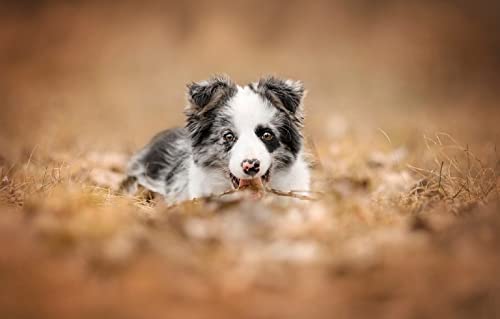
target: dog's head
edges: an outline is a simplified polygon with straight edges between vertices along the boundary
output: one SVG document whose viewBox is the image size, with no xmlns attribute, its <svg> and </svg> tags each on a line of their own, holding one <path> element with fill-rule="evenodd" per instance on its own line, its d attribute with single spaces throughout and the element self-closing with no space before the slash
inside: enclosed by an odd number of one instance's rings
<svg viewBox="0 0 500 319">
<path fill-rule="evenodd" d="M 227 76 L 217 76 L 205 81 L 188 84 L 187 128 L 190 134 L 193 152 L 193 160 L 198 166 L 222 170 L 230 178 L 235 188 L 246 184 L 250 180 L 258 178 L 265 182 L 271 178 L 274 171 L 286 169 L 293 164 L 301 150 L 303 141 L 302 132 L 303 121 L 302 104 L 304 89 L 301 82 L 280 79 L 273 77 L 263 78 L 244 87 L 237 86 Z"/>
</svg>

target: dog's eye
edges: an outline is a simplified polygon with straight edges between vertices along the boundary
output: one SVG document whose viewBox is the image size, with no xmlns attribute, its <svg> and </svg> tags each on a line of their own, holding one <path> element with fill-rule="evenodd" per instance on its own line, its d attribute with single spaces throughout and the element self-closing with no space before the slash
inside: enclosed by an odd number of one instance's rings
<svg viewBox="0 0 500 319">
<path fill-rule="evenodd" d="M 270 141 L 274 138 L 273 134 L 269 132 L 265 132 L 261 137 L 262 140 L 266 141 Z"/>
<path fill-rule="evenodd" d="M 225 141 L 230 142 L 234 141 L 235 137 L 233 133 L 229 132 L 228 132 L 224 134 L 223 137 Z"/>
</svg>

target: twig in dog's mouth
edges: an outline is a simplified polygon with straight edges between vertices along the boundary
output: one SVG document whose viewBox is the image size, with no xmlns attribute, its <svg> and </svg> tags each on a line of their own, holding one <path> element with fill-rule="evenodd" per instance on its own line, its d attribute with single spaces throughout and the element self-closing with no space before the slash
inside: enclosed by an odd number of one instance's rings
<svg viewBox="0 0 500 319">
<path fill-rule="evenodd" d="M 261 190 L 265 188 L 265 184 L 269 183 L 270 177 L 270 168 L 265 174 L 260 177 L 255 178 L 251 179 L 240 179 L 230 173 L 229 174 L 230 179 L 235 190 L 237 190 L 245 188 L 250 188 L 256 190 Z"/>
<path fill-rule="evenodd" d="M 302 200 L 309 200 L 311 201 L 318 200 L 318 198 L 306 195 L 303 193 L 313 193 L 311 192 L 304 192 L 290 191 L 286 192 L 267 187 L 267 185 L 270 180 L 270 168 L 265 174 L 260 177 L 252 179 L 240 179 L 229 172 L 229 176 L 233 186 L 233 189 L 227 191 L 215 196 L 220 197 L 231 194 L 241 190 L 250 190 L 261 195 L 265 193 L 270 193 L 279 196 L 296 198 Z"/>
<path fill-rule="evenodd" d="M 319 200 L 319 198 L 322 194 L 318 192 L 312 192 L 286 191 L 282 191 L 271 188 L 265 187 L 258 189 L 249 185 L 248 186 L 244 186 L 237 189 L 231 189 L 224 192 L 213 197 L 221 197 L 238 192 L 244 190 L 250 190 L 257 193 L 261 194 L 270 193 L 274 195 L 285 197 L 289 197 L 298 199 L 302 200 L 313 201 Z M 318 197 L 308 196 L 303 193 L 310 193 L 310 194 L 314 193 L 318 195 Z"/>
<path fill-rule="evenodd" d="M 296 199 L 313 201 L 319 200 L 319 198 L 306 195 L 302 194 L 306 192 L 304 192 L 290 191 L 286 192 L 270 188 L 266 188 L 266 192 L 271 193 L 275 195 L 287 197 L 298 198 Z M 315 193 L 319 196 L 322 194 L 318 192 L 309 192 L 309 191 L 306 193 Z"/>
</svg>

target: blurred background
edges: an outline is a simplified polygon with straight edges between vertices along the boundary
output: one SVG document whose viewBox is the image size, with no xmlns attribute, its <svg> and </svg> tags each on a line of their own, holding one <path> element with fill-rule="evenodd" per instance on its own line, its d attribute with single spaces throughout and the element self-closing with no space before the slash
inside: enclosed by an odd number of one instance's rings
<svg viewBox="0 0 500 319">
<path fill-rule="evenodd" d="M 100 1 L 3 1 L 0 7 L 0 148 L 4 157 L 13 157 L 38 145 L 51 149 L 78 147 L 97 149 L 135 149 L 156 132 L 169 126 L 183 125 L 185 83 L 206 78 L 214 73 L 227 73 L 240 85 L 255 80 L 262 75 L 272 74 L 303 80 L 309 92 L 306 104 L 309 134 L 318 137 L 335 130 L 339 117 L 359 128 L 381 128 L 395 141 L 404 141 L 406 134 L 421 134 L 426 130 L 447 132 L 464 139 L 497 142 L 499 134 L 498 88 L 500 81 L 500 4 L 496 1 L 375 1 L 365 0 L 343 1 L 229 1 L 122 1 L 113 4 Z"/>
</svg>

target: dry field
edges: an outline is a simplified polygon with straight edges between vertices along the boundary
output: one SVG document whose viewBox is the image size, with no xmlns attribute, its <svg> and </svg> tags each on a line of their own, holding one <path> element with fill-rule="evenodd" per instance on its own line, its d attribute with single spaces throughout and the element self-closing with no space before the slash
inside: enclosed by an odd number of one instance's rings
<svg viewBox="0 0 500 319">
<path fill-rule="evenodd" d="M 488 7 L 468 8 L 413 4 L 406 8 L 387 1 L 379 11 L 364 1 L 355 4 L 319 2 L 315 5 L 268 5 L 264 15 L 258 5 L 194 3 L 153 2 L 148 6 L 127 2 L 118 8 L 97 3 L 66 5 L 54 0 L 42 4 L 8 5 L 0 16 L 0 64 L 3 72 L 0 81 L 0 318 L 429 318 L 500 318 L 500 114 L 497 91 L 500 49 L 493 45 L 497 24 Z M 183 125 L 184 84 L 225 71 L 241 84 L 271 73 L 303 80 L 309 91 L 306 101 L 307 146 L 314 171 L 314 191 L 298 201 L 271 192 L 258 201 L 244 191 L 233 197 L 219 196 L 169 206 L 146 193 L 128 196 L 118 191 L 128 157 L 157 131 L 170 126 Z"/>
</svg>

